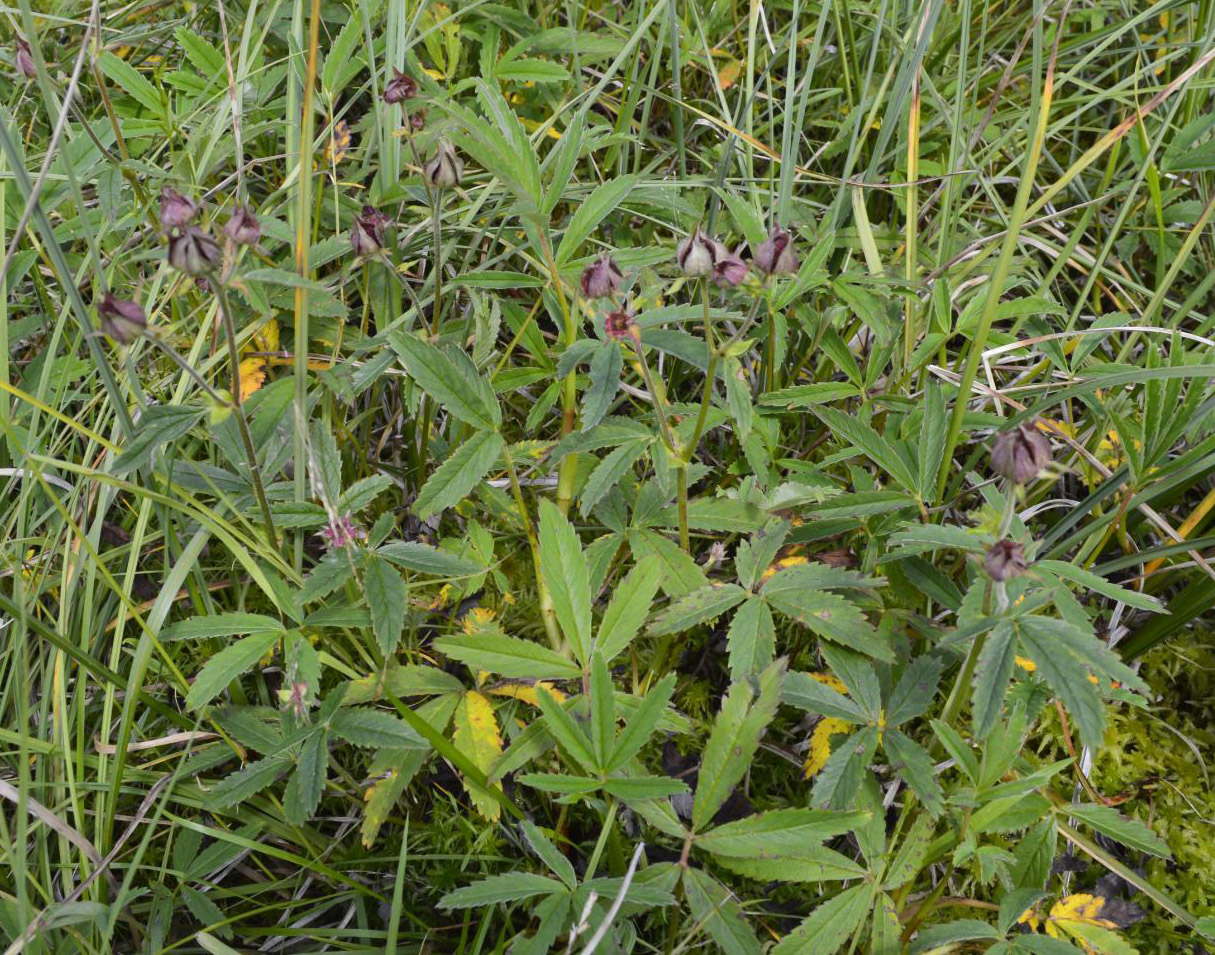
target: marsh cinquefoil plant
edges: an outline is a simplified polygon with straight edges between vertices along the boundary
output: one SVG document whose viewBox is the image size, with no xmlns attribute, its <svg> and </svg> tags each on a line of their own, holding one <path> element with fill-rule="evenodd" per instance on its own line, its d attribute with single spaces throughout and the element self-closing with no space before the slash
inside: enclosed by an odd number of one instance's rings
<svg viewBox="0 0 1215 955">
<path fill-rule="evenodd" d="M 19 0 L 6 16 L 0 99 L 0 521 L 0 938 L 9 953 L 290 951 L 596 953 L 1120 955 L 1215 948 L 1211 818 L 1208 613 L 1215 608 L 1211 329 L 1212 8 L 1195 0 L 1136 10 L 1113 4 L 604 2 L 163 4 L 147 10 L 40 8 Z"/>
</svg>

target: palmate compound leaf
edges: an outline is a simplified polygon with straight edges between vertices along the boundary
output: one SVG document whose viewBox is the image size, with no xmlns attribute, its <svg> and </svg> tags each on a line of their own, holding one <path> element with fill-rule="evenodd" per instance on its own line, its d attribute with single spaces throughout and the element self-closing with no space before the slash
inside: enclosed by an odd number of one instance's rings
<svg viewBox="0 0 1215 955">
<path fill-rule="evenodd" d="M 874 896 L 874 888 L 871 884 L 863 883 L 841 892 L 817 907 L 795 930 L 780 941 L 772 950 L 772 955 L 834 955 L 851 937 L 869 912 Z"/>
<path fill-rule="evenodd" d="M 551 598 L 555 615 L 563 633 L 573 648 L 576 657 L 584 666 L 589 664 L 591 641 L 591 599 L 589 569 L 576 532 L 571 524 L 552 502 L 544 498 L 540 504 L 539 538 L 541 572 Z"/>
<path fill-rule="evenodd" d="M 441 349 L 403 330 L 397 330 L 388 334 L 389 343 L 400 358 L 411 378 L 432 398 L 451 414 L 480 431 L 496 431 L 501 423 L 501 409 L 490 385 L 463 352 L 457 349 Z"/>
<path fill-rule="evenodd" d="M 637 562 L 621 583 L 615 587 L 596 634 L 595 647 L 608 663 L 625 650 L 636 636 L 645 620 L 661 580 L 662 571 L 660 559 L 653 554 Z"/>
<path fill-rule="evenodd" d="M 785 662 L 782 658 L 770 665 L 758 678 L 758 694 L 746 683 L 732 683 L 712 729 L 702 759 L 692 813 L 692 823 L 695 830 L 703 829 L 713 817 L 748 769 L 764 732 L 775 714 L 780 698 L 781 685 L 785 674 Z"/>
<path fill-rule="evenodd" d="M 727 955 L 760 955 L 761 948 L 753 930 L 745 918 L 736 897 L 724 886 L 707 873 L 697 868 L 684 869 L 682 881 L 686 901 L 693 917 L 698 925 L 702 925 L 716 946 Z"/>
<path fill-rule="evenodd" d="M 721 857 L 742 858 L 781 858 L 801 856 L 818 847 L 827 839 L 849 832 L 870 821 L 870 811 L 854 811 L 838 812 L 795 808 L 758 813 L 740 820 L 723 824 L 695 836 L 694 846 Z"/>
</svg>

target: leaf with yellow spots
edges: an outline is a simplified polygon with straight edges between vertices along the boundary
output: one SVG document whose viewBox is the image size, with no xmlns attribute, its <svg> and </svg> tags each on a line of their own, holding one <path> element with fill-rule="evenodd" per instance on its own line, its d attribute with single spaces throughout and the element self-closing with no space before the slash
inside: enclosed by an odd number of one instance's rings
<svg viewBox="0 0 1215 955">
<path fill-rule="evenodd" d="M 536 692 L 538 688 L 544 688 L 557 702 L 564 702 L 566 695 L 550 683 L 542 681 L 536 684 L 522 683 L 507 683 L 488 688 L 486 692 L 492 695 L 517 699 L 536 707 L 540 706 Z"/>
<path fill-rule="evenodd" d="M 263 358 L 251 357 L 242 360 L 239 367 L 240 397 L 242 402 L 246 400 L 264 385 L 266 378 L 266 364 Z"/>
<path fill-rule="evenodd" d="M 817 724 L 811 735 L 809 749 L 804 766 L 805 779 L 813 778 L 825 766 L 832 753 L 831 737 L 849 732 L 850 724 L 842 719 L 831 717 L 823 717 Z"/>
<path fill-rule="evenodd" d="M 468 691 L 459 701 L 454 714 L 454 745 L 472 761 L 478 768 L 487 773 L 502 750 L 502 741 L 492 703 L 486 696 L 476 691 Z M 479 814 L 494 822 L 499 818 L 501 810 L 499 803 L 479 787 L 470 784 L 465 780 L 464 785 Z"/>
<path fill-rule="evenodd" d="M 848 690 L 841 680 L 840 680 L 832 674 L 824 672 L 813 672 L 808 675 L 815 680 L 844 695 L 848 695 Z"/>
</svg>

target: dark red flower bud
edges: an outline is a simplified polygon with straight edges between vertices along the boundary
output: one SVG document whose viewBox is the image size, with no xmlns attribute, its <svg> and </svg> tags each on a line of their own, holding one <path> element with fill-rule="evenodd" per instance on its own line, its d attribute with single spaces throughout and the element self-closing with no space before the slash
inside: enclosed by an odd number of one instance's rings
<svg viewBox="0 0 1215 955">
<path fill-rule="evenodd" d="M 443 190 L 457 186 L 461 181 L 463 170 L 463 163 L 450 143 L 443 139 L 438 145 L 435 155 L 424 165 L 424 175 L 432 187 L 439 190 Z"/>
<path fill-rule="evenodd" d="M 778 225 L 774 225 L 770 230 L 768 238 L 759 244 L 755 251 L 754 260 L 755 266 L 761 271 L 768 274 L 786 274 L 795 273 L 799 267 L 799 262 L 790 233 Z"/>
<path fill-rule="evenodd" d="M 599 298 L 608 297 L 614 294 L 622 281 L 623 275 L 612 259 L 609 253 L 603 252 L 595 261 L 586 267 L 582 273 L 580 281 L 582 293 L 587 298 Z"/>
<path fill-rule="evenodd" d="M 411 128 L 414 132 L 420 131 L 425 128 L 426 120 L 426 114 L 424 110 L 414 110 L 409 117 L 409 121 Z"/>
<path fill-rule="evenodd" d="M 1052 451 L 1050 443 L 1035 422 L 1021 422 L 1011 431 L 1002 432 L 996 435 L 991 454 L 991 466 L 996 473 L 1018 484 L 1027 484 L 1052 462 Z"/>
<path fill-rule="evenodd" d="M 718 256 L 718 243 L 704 234 L 698 225 L 693 233 L 678 245 L 676 254 L 679 267 L 687 277 L 698 278 L 711 275 Z"/>
<path fill-rule="evenodd" d="M 363 256 L 374 255 L 384 248 L 386 227 L 392 220 L 372 206 L 366 204 L 354 221 L 350 234 L 351 245 L 356 255 Z"/>
<path fill-rule="evenodd" d="M 147 327 L 146 314 L 136 301 L 118 299 L 107 291 L 97 306 L 101 331 L 110 338 L 122 345 L 127 345 L 141 335 Z"/>
<path fill-rule="evenodd" d="M 15 45 L 14 63 L 18 72 L 27 79 L 34 79 L 37 75 L 37 71 L 30 46 L 24 39 L 17 38 Z"/>
<path fill-rule="evenodd" d="M 744 281 L 748 271 L 748 265 L 735 253 L 729 252 L 722 243 L 715 243 L 717 250 L 717 257 L 713 267 L 712 279 L 714 283 L 720 287 L 736 287 Z"/>
<path fill-rule="evenodd" d="M 636 314 L 624 307 L 608 314 L 605 319 L 605 333 L 611 339 L 640 341 L 640 330 L 635 321 Z"/>
<path fill-rule="evenodd" d="M 208 233 L 196 226 L 188 225 L 183 228 L 174 229 L 169 237 L 168 260 L 171 266 L 189 275 L 196 276 L 215 271 L 221 260 L 221 252 L 218 245 Z"/>
<path fill-rule="evenodd" d="M 415 96 L 418 88 L 416 81 L 411 77 L 398 70 L 394 70 L 393 78 L 388 82 L 383 93 L 383 100 L 390 104 L 398 104 Z"/>
<path fill-rule="evenodd" d="M 194 219 L 198 212 L 198 206 L 190 199 L 168 186 L 164 186 L 161 191 L 159 212 L 161 228 L 166 232 L 187 225 Z"/>
<path fill-rule="evenodd" d="M 255 246 L 259 240 L 261 235 L 260 224 L 257 218 L 244 205 L 238 205 L 226 224 L 224 230 L 226 236 L 237 245 Z"/>
<path fill-rule="evenodd" d="M 1022 544 L 1009 540 L 1003 540 L 992 546 L 985 557 L 984 564 L 986 571 L 993 580 L 1002 584 L 1025 573 L 1029 566 L 1025 558 Z"/>
</svg>

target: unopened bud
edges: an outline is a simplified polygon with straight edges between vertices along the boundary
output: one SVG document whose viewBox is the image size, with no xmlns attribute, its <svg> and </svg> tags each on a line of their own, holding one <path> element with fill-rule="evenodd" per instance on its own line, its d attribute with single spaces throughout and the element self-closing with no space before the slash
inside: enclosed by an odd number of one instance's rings
<svg viewBox="0 0 1215 955">
<path fill-rule="evenodd" d="M 599 298 L 608 297 L 614 294 L 622 281 L 623 275 L 612 259 L 609 253 L 603 252 L 595 261 L 586 267 L 582 273 L 580 281 L 582 293 L 587 298 Z"/>
<path fill-rule="evenodd" d="M 255 246 L 259 240 L 261 235 L 260 224 L 257 218 L 244 205 L 238 205 L 229 219 L 224 228 L 225 235 L 236 245 Z"/>
<path fill-rule="evenodd" d="M 703 233 L 698 226 L 691 235 L 678 245 L 676 254 L 678 264 L 685 276 L 692 278 L 700 278 L 711 274 L 718 257 L 717 243 Z"/>
<path fill-rule="evenodd" d="M 717 250 L 717 257 L 713 267 L 712 279 L 714 283 L 720 287 L 736 287 L 744 281 L 748 271 L 748 266 L 737 253 L 729 252 L 723 244 L 715 243 Z"/>
<path fill-rule="evenodd" d="M 189 275 L 197 276 L 214 271 L 221 261 L 221 253 L 218 245 L 207 232 L 195 226 L 190 225 L 183 228 L 175 229 L 169 237 L 168 260 L 171 266 Z"/>
<path fill-rule="evenodd" d="M 119 299 L 107 291 L 97 306 L 101 331 L 106 335 L 121 345 L 127 345 L 141 335 L 147 327 L 146 314 L 136 301 Z"/>
<path fill-rule="evenodd" d="M 389 217 L 372 206 L 366 204 L 355 219 L 350 232 L 350 241 L 356 255 L 365 256 L 376 254 L 384 248 L 386 226 L 392 221 Z"/>
<path fill-rule="evenodd" d="M 161 227 L 166 232 L 187 225 L 194 219 L 198 212 L 198 206 L 190 199 L 168 186 L 164 186 L 161 191 L 159 213 Z"/>
<path fill-rule="evenodd" d="M 398 70 L 394 70 L 393 78 L 388 82 L 383 93 L 383 100 L 390 104 L 398 104 L 415 96 L 418 88 L 416 81 L 411 77 Z"/>
<path fill-rule="evenodd" d="M 996 436 L 991 453 L 991 466 L 996 473 L 1018 484 L 1027 484 L 1052 462 L 1052 452 L 1050 443 L 1035 422 L 1022 422 L 1010 431 L 1002 432 Z"/>
<path fill-rule="evenodd" d="M 37 75 L 36 67 L 29 44 L 24 39 L 16 38 L 14 62 L 18 72 L 27 79 L 34 79 Z"/>
<path fill-rule="evenodd" d="M 759 244 L 755 251 L 754 258 L 755 266 L 761 271 L 768 274 L 786 274 L 795 273 L 799 267 L 799 262 L 790 233 L 778 225 L 774 225 L 770 230 L 768 238 Z"/>
<path fill-rule="evenodd" d="M 1019 543 L 1004 539 L 992 546 L 985 557 L 984 566 L 989 576 L 998 583 L 1004 583 L 1025 573 L 1029 566 L 1024 555 L 1023 546 Z"/>
<path fill-rule="evenodd" d="M 432 187 L 439 190 L 445 190 L 459 185 L 463 172 L 463 164 L 452 145 L 445 140 L 440 140 L 435 154 L 424 166 L 424 175 Z"/>
</svg>

